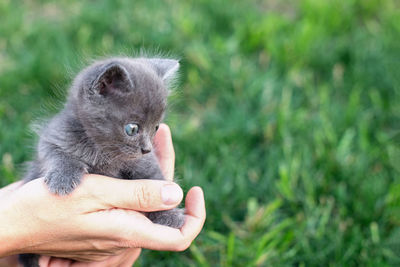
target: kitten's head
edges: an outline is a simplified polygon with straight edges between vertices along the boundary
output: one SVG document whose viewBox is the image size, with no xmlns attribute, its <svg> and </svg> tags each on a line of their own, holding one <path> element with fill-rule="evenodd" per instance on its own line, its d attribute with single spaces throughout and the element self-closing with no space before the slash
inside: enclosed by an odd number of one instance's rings
<svg viewBox="0 0 400 267">
<path fill-rule="evenodd" d="M 111 157 L 137 158 L 152 151 L 152 140 L 165 113 L 168 90 L 167 86 L 170 80 L 173 79 L 179 67 L 178 61 L 170 59 L 126 58 L 114 58 L 97 62 L 84 70 L 77 76 L 71 89 L 69 101 L 73 103 L 76 114 L 83 125 L 88 136 L 93 140 L 97 147 L 104 151 Z"/>
</svg>

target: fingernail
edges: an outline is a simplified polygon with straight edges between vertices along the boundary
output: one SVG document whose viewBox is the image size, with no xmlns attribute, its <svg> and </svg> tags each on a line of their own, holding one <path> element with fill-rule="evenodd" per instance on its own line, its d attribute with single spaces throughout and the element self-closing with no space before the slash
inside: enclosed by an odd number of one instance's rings
<svg viewBox="0 0 400 267">
<path fill-rule="evenodd" d="M 174 184 L 167 184 L 162 187 L 161 194 L 162 200 L 164 204 L 169 205 L 176 204 L 180 202 L 183 196 L 183 193 L 181 189 L 178 185 Z"/>
</svg>

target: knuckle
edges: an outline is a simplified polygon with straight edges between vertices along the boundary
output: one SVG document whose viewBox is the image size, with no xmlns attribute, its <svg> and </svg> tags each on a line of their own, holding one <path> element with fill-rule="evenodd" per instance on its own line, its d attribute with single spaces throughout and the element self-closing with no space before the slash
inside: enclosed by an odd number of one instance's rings
<svg viewBox="0 0 400 267">
<path fill-rule="evenodd" d="M 113 229 L 112 228 L 109 232 L 109 237 L 108 235 L 109 241 L 107 244 L 107 246 L 108 246 L 106 250 L 111 251 L 109 252 L 114 252 L 118 251 L 122 249 L 128 248 L 129 241 L 124 234 L 124 230 L 118 229 L 119 230 Z"/>
<path fill-rule="evenodd" d="M 124 238 L 122 238 L 117 242 L 116 247 L 119 249 L 123 249 L 130 248 L 131 246 L 131 242 L 128 240 Z"/>
<path fill-rule="evenodd" d="M 122 238 L 119 238 L 112 243 L 114 243 L 113 248 L 113 249 L 117 249 L 117 250 L 126 248 L 128 247 L 127 244 L 128 243 L 126 239 Z"/>
<path fill-rule="evenodd" d="M 121 243 L 120 245 L 125 249 L 134 248 L 140 247 L 140 246 L 137 241 L 133 240 L 126 240 L 126 241 Z"/>
<path fill-rule="evenodd" d="M 145 209 L 149 208 L 151 200 L 151 193 L 143 187 L 141 186 L 136 189 L 135 191 L 135 198 L 137 202 L 138 207 L 141 209 Z"/>
<path fill-rule="evenodd" d="M 119 235 L 114 238 L 115 239 L 114 243 L 114 247 L 119 249 L 123 249 L 131 247 L 130 240 L 125 236 L 127 235 Z"/>
<path fill-rule="evenodd" d="M 119 250 L 124 249 L 135 248 L 139 246 L 139 245 L 136 239 L 134 238 L 129 239 L 127 236 L 130 236 L 128 235 L 124 237 L 119 238 L 117 239 L 115 247 L 117 247 Z"/>
</svg>

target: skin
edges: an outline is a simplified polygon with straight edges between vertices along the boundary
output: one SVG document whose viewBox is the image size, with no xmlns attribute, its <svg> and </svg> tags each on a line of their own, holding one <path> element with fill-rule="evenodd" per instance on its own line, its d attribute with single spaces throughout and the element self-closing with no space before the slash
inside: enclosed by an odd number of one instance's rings
<svg viewBox="0 0 400 267">
<path fill-rule="evenodd" d="M 203 192 L 199 187 L 193 187 L 187 194 L 185 202 L 186 214 L 185 223 L 181 229 L 176 229 L 153 223 L 139 211 L 153 211 L 169 209 L 178 206 L 184 194 L 178 185 L 172 182 L 174 170 L 174 153 L 170 131 L 167 125 L 161 124 L 154 140 L 157 151 L 157 156 L 167 181 L 143 180 L 129 180 L 111 179 L 107 177 L 98 175 L 85 175 L 81 184 L 69 196 L 59 196 L 51 194 L 47 189 L 42 177 L 23 185 L 19 181 L 0 190 L 0 215 L 0 226 L 5 226 L 0 232 L 0 240 L 8 240 L 7 244 L 0 246 L 0 257 L 23 253 L 34 253 L 44 255 L 40 259 L 40 266 L 130 266 L 139 257 L 141 248 L 157 250 L 182 251 L 189 247 L 191 243 L 201 230 L 206 217 Z M 170 196 L 163 194 L 162 188 L 167 188 Z M 3 266 L 13 266 L 9 264 Z"/>
</svg>

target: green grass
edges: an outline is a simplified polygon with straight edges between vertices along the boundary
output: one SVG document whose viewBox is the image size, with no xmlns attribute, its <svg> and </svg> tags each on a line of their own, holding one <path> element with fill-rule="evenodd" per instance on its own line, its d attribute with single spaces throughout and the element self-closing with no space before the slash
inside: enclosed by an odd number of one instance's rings
<svg viewBox="0 0 400 267">
<path fill-rule="evenodd" d="M 38 117 L 55 111 L 54 103 L 59 103 L 74 74 L 83 66 L 86 59 L 107 55 L 133 54 L 141 49 L 168 52 L 181 58 L 182 68 L 179 89 L 172 99 L 167 121 L 172 128 L 177 159 L 176 174 L 185 190 L 194 185 L 201 185 L 205 192 L 208 216 L 205 228 L 188 251 L 181 253 L 145 251 L 136 266 L 298 266 L 400 266 L 400 4 L 394 0 L 376 0 L 230 1 L 226 0 L 176 1 L 20 1 L 0 0 L 0 186 L 18 179 L 21 163 L 29 159 L 35 138 L 30 134 L 29 125 Z"/>
</svg>

